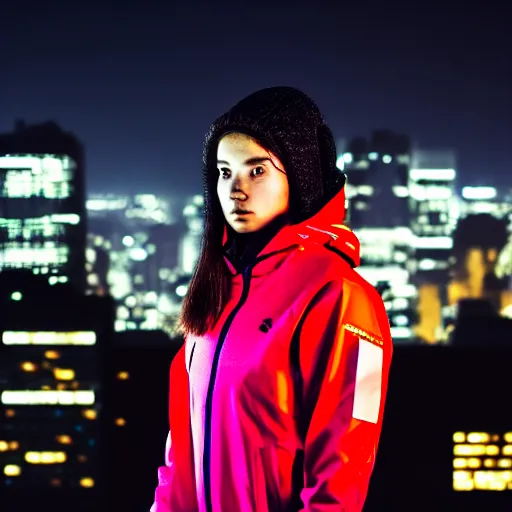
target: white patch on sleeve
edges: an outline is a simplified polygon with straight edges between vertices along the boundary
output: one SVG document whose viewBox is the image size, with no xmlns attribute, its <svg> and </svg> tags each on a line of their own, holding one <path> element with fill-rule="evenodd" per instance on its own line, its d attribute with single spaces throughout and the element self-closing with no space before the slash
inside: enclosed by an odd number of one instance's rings
<svg viewBox="0 0 512 512">
<path fill-rule="evenodd" d="M 382 348 L 359 337 L 359 346 L 353 409 L 352 417 L 356 419 L 376 424 L 379 417 L 382 387 L 383 361 L 383 352 Z"/>
</svg>

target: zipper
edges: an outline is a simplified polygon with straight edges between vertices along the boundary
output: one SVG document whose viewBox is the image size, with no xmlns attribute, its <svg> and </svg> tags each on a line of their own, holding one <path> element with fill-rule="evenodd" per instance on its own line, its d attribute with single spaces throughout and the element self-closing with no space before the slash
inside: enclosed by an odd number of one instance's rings
<svg viewBox="0 0 512 512">
<path fill-rule="evenodd" d="M 205 492 L 206 510 L 209 512 L 213 512 L 212 504 L 211 489 L 210 459 L 211 451 L 211 430 L 212 410 L 213 394 L 220 353 L 231 325 L 238 312 L 247 300 L 250 286 L 251 274 L 252 267 L 247 267 L 244 272 L 243 277 L 243 288 L 241 296 L 238 302 L 226 320 L 221 330 L 213 358 L 210 379 L 206 398 L 205 409 L 205 427 L 204 440 L 203 463 L 204 485 Z"/>
<path fill-rule="evenodd" d="M 189 359 L 188 369 L 189 373 L 190 373 L 192 362 L 193 357 L 195 348 L 196 348 L 196 342 L 194 342 Z"/>
</svg>

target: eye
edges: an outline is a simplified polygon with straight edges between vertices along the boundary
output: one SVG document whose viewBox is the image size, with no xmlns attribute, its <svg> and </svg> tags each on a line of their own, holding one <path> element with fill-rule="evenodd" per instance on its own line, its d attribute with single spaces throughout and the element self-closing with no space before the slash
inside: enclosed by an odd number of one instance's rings
<svg viewBox="0 0 512 512">
<path fill-rule="evenodd" d="M 259 166 L 252 169 L 251 174 L 252 176 L 257 177 L 263 175 L 265 172 L 264 168 L 260 166 Z"/>
<path fill-rule="evenodd" d="M 220 176 L 224 179 L 230 179 L 228 178 L 232 175 L 231 174 L 229 170 L 230 169 L 223 168 L 219 169 L 219 171 Z"/>
</svg>

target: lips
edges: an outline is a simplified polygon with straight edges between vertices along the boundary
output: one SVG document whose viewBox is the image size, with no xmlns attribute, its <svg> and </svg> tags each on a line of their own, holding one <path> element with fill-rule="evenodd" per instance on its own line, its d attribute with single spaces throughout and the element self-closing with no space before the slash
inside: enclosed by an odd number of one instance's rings
<svg viewBox="0 0 512 512">
<path fill-rule="evenodd" d="M 236 209 L 231 212 L 232 215 L 244 215 L 252 213 L 253 212 L 247 211 L 249 210 Z"/>
</svg>

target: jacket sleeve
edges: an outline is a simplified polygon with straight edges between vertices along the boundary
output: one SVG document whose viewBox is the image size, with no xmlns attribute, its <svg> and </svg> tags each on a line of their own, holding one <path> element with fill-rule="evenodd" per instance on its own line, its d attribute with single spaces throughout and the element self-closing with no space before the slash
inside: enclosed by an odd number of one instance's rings
<svg viewBox="0 0 512 512">
<path fill-rule="evenodd" d="M 169 420 L 170 428 L 165 447 L 165 465 L 158 469 L 158 485 L 155 492 L 154 501 L 149 512 L 195 512 L 197 508 L 194 473 L 193 457 L 190 422 L 189 383 L 186 365 L 185 344 L 184 344 L 171 363 L 170 376 L 169 407 Z"/>
<path fill-rule="evenodd" d="M 172 474 L 174 470 L 174 464 L 172 454 L 172 448 L 171 433 L 169 430 L 165 446 L 165 465 L 158 468 L 158 484 L 155 493 L 154 501 L 149 512 L 171 512 L 170 501 Z"/>
<path fill-rule="evenodd" d="M 359 512 L 363 509 L 375 460 L 381 430 L 392 347 L 389 325 L 383 303 L 375 289 L 366 283 L 354 281 L 349 283 L 333 282 L 325 287 L 311 304 L 300 327 L 300 362 L 302 381 L 304 425 L 303 435 L 304 447 L 304 485 L 301 496 L 304 507 L 301 512 L 325 512 L 330 511 Z"/>
</svg>

